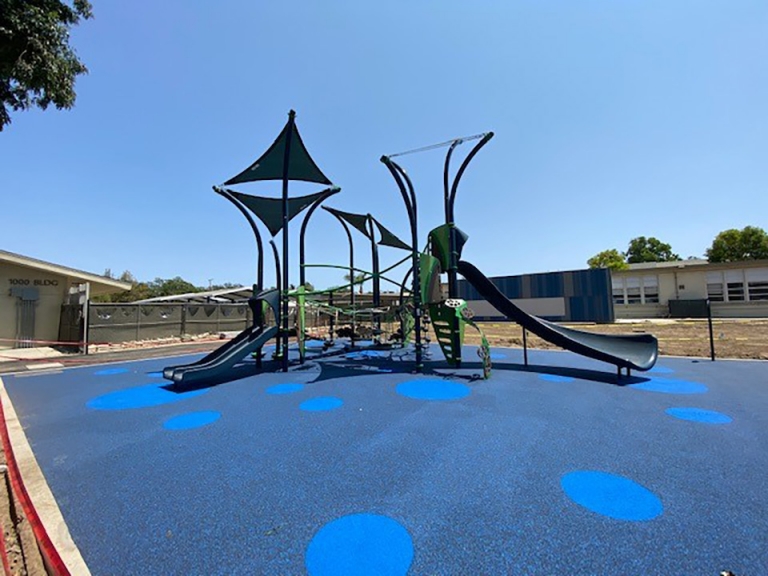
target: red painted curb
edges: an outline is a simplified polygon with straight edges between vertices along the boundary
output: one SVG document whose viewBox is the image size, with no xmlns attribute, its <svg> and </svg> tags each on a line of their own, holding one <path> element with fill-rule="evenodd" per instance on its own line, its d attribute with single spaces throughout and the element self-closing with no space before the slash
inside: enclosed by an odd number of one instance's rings
<svg viewBox="0 0 768 576">
<path fill-rule="evenodd" d="M 0 419 L 3 423 L 0 427 L 0 436 L 2 436 L 2 446 L 5 453 L 9 476 L 13 493 L 21 504 L 24 514 L 32 529 L 45 564 L 51 576 L 72 576 L 50 538 L 34 506 L 23 482 L 12 448 L 5 418 L 4 409 L 0 400 Z"/>
</svg>

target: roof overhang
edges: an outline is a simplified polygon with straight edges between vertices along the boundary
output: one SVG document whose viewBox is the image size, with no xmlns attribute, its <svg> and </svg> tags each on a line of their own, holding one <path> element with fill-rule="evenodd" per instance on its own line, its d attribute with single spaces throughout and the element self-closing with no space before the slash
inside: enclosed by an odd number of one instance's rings
<svg viewBox="0 0 768 576">
<path fill-rule="evenodd" d="M 82 283 L 87 282 L 91 283 L 91 293 L 106 293 L 131 290 L 132 286 L 130 283 L 124 282 L 52 263 L 6 251 L 0 249 L 0 263 L 7 263 L 33 269 L 41 272 L 55 275 L 64 276 L 74 281 Z"/>
</svg>

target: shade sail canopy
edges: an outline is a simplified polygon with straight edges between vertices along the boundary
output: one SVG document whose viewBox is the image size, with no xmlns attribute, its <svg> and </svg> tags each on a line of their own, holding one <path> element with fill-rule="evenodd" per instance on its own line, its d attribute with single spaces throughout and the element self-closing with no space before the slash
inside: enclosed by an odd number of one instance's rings
<svg viewBox="0 0 768 576">
<path fill-rule="evenodd" d="M 375 218 L 371 217 L 373 221 L 376 225 L 381 235 L 381 238 L 377 244 L 411 251 L 412 248 L 385 227 L 377 220 Z"/>
<path fill-rule="evenodd" d="M 363 234 L 370 239 L 371 237 L 367 225 L 370 216 L 350 213 L 336 209 L 323 206 L 324 209 L 346 222 L 358 230 Z"/>
<path fill-rule="evenodd" d="M 232 190 L 226 190 L 261 220 L 274 237 L 283 227 L 282 199 L 250 195 Z M 287 213 L 289 221 L 315 202 L 323 197 L 328 197 L 338 192 L 339 188 L 334 187 L 317 193 L 287 199 Z"/>
<path fill-rule="evenodd" d="M 284 176 L 284 170 L 286 158 L 286 147 L 290 143 L 288 162 L 287 179 L 331 185 L 332 183 L 322 172 L 309 154 L 300 136 L 294 120 L 295 113 L 291 111 L 289 115 L 289 120 L 277 138 L 265 153 L 247 168 L 224 183 L 226 185 L 256 181 L 275 180 L 282 180 Z"/>
<path fill-rule="evenodd" d="M 368 222 L 372 221 L 379 230 L 381 237 L 377 244 L 407 250 L 411 250 L 410 246 L 400 239 L 377 220 L 369 214 L 363 215 L 350 213 L 324 206 L 322 208 L 349 224 L 371 239 L 371 234 L 368 228 Z"/>
</svg>

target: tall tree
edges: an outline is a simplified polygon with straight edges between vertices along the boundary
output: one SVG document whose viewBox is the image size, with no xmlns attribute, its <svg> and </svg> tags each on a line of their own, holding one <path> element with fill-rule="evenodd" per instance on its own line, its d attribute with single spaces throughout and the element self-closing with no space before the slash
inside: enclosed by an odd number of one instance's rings
<svg viewBox="0 0 768 576">
<path fill-rule="evenodd" d="M 624 255 L 616 249 L 609 249 L 601 252 L 590 258 L 587 263 L 590 268 L 608 268 L 614 270 L 620 270 L 627 269 L 628 265 L 625 260 Z"/>
<path fill-rule="evenodd" d="M 11 122 L 9 108 L 15 111 L 25 110 L 33 106 L 45 109 L 51 104 L 60 109 L 69 109 L 73 107 L 76 97 L 74 86 L 76 77 L 87 72 L 87 68 L 82 64 L 69 44 L 69 30 L 83 19 L 92 18 L 92 8 L 89 0 L 73 0 L 71 4 L 58 0 L 0 0 L 0 131 Z"/>
<path fill-rule="evenodd" d="M 747 226 L 741 230 L 731 229 L 720 232 L 713 241 L 711 246 L 706 252 L 707 259 L 712 263 L 762 259 L 768 259 L 768 233 L 761 228 L 753 226 Z"/>
<path fill-rule="evenodd" d="M 625 254 L 627 263 L 662 262 L 675 261 L 680 260 L 680 256 L 672 252 L 671 245 L 663 242 L 654 237 L 649 237 L 641 236 L 631 240 L 627 251 Z"/>
<path fill-rule="evenodd" d="M 354 273 L 354 278 L 353 280 L 349 273 L 348 273 L 344 275 L 344 281 L 350 282 L 359 283 L 359 293 L 362 294 L 364 293 L 364 284 L 363 280 L 365 279 L 366 275 L 363 273 Z"/>
</svg>

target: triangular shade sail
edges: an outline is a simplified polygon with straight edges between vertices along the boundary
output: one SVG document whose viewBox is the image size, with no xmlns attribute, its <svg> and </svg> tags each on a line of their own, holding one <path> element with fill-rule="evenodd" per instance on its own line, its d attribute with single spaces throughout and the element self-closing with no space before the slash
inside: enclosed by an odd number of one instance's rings
<svg viewBox="0 0 768 576">
<path fill-rule="evenodd" d="M 274 237 L 282 228 L 282 199 L 254 196 L 231 190 L 227 191 L 244 205 L 260 219 Z M 323 196 L 329 196 L 336 193 L 340 190 L 335 188 L 304 196 L 288 198 L 287 203 L 288 220 L 290 220 Z"/>
<path fill-rule="evenodd" d="M 377 244 L 411 251 L 412 248 L 401 240 L 374 218 L 372 218 L 378 229 L 381 235 L 381 239 Z"/>
<path fill-rule="evenodd" d="M 226 185 L 256 181 L 273 180 L 282 180 L 284 175 L 285 151 L 290 136 L 290 146 L 287 179 L 311 182 L 327 185 L 332 185 L 331 181 L 324 175 L 309 154 L 300 136 L 291 112 L 289 120 L 277 138 L 267 151 L 251 165 L 242 172 L 225 182 Z"/>
<path fill-rule="evenodd" d="M 350 213 L 335 209 L 323 206 L 324 209 L 353 226 L 363 234 L 370 239 L 371 236 L 367 227 L 368 219 L 372 217 L 368 215 L 362 215 Z"/>
</svg>

